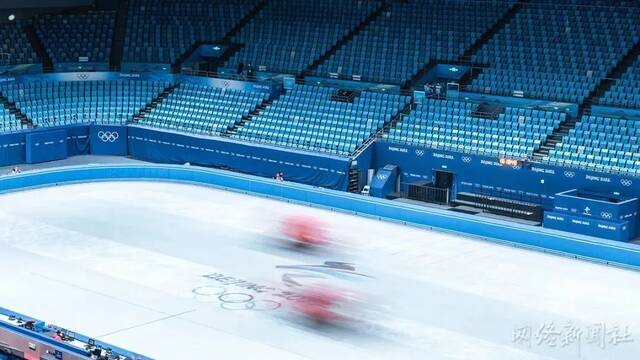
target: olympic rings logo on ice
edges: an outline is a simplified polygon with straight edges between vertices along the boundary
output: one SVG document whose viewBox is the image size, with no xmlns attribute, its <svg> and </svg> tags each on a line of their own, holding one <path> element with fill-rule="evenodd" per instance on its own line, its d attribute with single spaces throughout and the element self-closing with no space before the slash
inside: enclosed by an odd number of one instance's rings
<svg viewBox="0 0 640 360">
<path fill-rule="evenodd" d="M 565 171 L 564 174 L 565 177 L 570 178 L 574 178 L 575 176 L 575 172 L 571 171 Z"/>
<path fill-rule="evenodd" d="M 620 181 L 623 186 L 627 187 L 631 186 L 633 182 L 631 181 L 633 180 L 627 179 L 621 179 Z"/>
<path fill-rule="evenodd" d="M 89 76 L 89 75 L 85 73 L 81 73 L 77 75 L 78 79 L 83 80 L 87 80 Z"/>
<path fill-rule="evenodd" d="M 611 214 L 613 213 L 605 212 L 604 211 L 600 213 L 601 217 L 604 219 L 612 219 L 613 215 Z"/>
<path fill-rule="evenodd" d="M 97 135 L 99 139 L 103 142 L 108 143 L 106 142 L 112 143 L 116 141 L 119 137 L 119 133 L 116 131 L 110 132 L 112 131 L 99 131 Z"/>
<path fill-rule="evenodd" d="M 471 157 L 466 156 L 462 156 L 464 157 L 461 157 L 461 160 L 465 163 L 470 163 L 472 161 Z"/>
<path fill-rule="evenodd" d="M 203 286 L 192 289 L 192 293 L 195 295 L 196 299 L 202 302 L 218 302 L 222 309 L 234 311 L 265 311 L 276 310 L 283 305 L 279 302 L 274 300 L 264 299 L 255 299 L 254 295 L 241 292 L 227 292 L 227 288 L 220 286 Z"/>
</svg>

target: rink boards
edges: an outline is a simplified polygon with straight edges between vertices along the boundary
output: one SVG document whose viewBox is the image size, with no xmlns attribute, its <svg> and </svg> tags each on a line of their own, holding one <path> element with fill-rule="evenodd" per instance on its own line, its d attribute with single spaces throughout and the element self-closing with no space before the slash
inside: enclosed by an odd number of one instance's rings
<svg viewBox="0 0 640 360">
<path fill-rule="evenodd" d="M 184 166 L 156 165 L 97 165 L 93 166 L 66 167 L 0 178 L 0 193 L 61 184 L 119 180 L 149 180 L 191 183 L 198 184 L 307 204 L 360 215 L 409 224 L 457 232 L 493 241 L 504 242 L 519 246 L 636 269 L 640 269 L 640 253 L 637 246 L 525 225 L 518 224 L 492 219 L 479 219 L 474 216 L 396 202 L 286 182 L 277 182 L 272 180 L 218 170 Z"/>
</svg>

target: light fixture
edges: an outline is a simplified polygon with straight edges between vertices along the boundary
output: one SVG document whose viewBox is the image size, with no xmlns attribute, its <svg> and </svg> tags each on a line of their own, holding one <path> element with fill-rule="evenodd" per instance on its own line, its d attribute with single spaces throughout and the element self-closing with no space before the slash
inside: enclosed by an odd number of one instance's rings
<svg viewBox="0 0 640 360">
<path fill-rule="evenodd" d="M 8 17 L 9 22 L 10 21 L 14 21 L 15 20 L 15 16 L 14 14 L 10 14 Z"/>
</svg>

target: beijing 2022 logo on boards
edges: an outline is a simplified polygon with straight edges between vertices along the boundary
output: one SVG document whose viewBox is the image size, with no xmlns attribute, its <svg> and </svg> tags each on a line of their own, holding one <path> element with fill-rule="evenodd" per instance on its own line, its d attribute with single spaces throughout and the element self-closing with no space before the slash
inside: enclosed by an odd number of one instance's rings
<svg viewBox="0 0 640 360">
<path fill-rule="evenodd" d="M 105 143 L 112 143 L 116 141 L 119 137 L 119 133 L 116 131 L 99 131 L 97 135 L 100 140 Z"/>
</svg>

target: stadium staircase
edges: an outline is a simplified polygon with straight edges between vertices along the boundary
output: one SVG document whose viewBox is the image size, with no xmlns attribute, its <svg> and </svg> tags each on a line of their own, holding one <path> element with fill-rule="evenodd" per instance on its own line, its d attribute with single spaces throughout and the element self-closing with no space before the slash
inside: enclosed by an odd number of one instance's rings
<svg viewBox="0 0 640 360">
<path fill-rule="evenodd" d="M 584 101 L 579 110 L 580 118 L 584 115 L 591 115 L 591 107 L 595 104 L 597 100 L 605 95 L 607 91 L 609 91 L 619 78 L 620 78 L 625 74 L 629 67 L 633 65 L 635 61 L 640 55 L 640 39 L 634 45 L 614 68 L 608 73 L 604 79 L 602 79 L 596 87 Z"/>
<path fill-rule="evenodd" d="M 172 64 L 172 72 L 179 73 L 182 67 L 182 63 L 188 59 L 201 45 L 212 45 L 216 44 L 225 45 L 229 47 L 222 56 L 218 59 L 216 68 L 223 64 L 242 48 L 243 44 L 236 44 L 232 43 L 233 37 L 237 35 L 243 27 L 247 25 L 271 0 L 263 0 L 254 7 L 254 8 L 235 24 L 233 28 L 229 30 L 222 39 L 216 39 L 200 41 L 197 41 Z"/>
<path fill-rule="evenodd" d="M 110 66 L 111 70 L 118 71 L 120 70 L 123 54 L 124 42 L 129 5 L 129 0 L 120 0 L 118 6 L 111 52 L 110 59 Z"/>
<path fill-rule="evenodd" d="M 348 181 L 348 192 L 353 193 L 360 193 L 360 186 L 361 170 L 359 169 L 351 169 L 349 170 Z"/>
<path fill-rule="evenodd" d="M 42 61 L 43 68 L 43 72 L 53 72 L 53 62 L 51 58 L 48 54 L 44 45 L 42 41 L 38 36 L 33 25 L 34 24 L 27 24 L 23 29 L 33 49 L 37 55 Z"/>
<path fill-rule="evenodd" d="M 21 110 L 17 108 L 13 102 L 9 101 L 7 97 L 0 93 L 0 103 L 2 103 L 6 109 L 8 109 L 11 114 L 15 115 L 17 119 L 21 121 L 21 124 L 26 125 L 30 129 L 34 127 L 32 120 L 27 117 Z"/>
<path fill-rule="evenodd" d="M 142 109 L 138 114 L 133 116 L 131 123 L 135 124 L 140 122 L 140 119 L 144 118 L 147 114 L 151 112 L 157 105 L 163 102 L 180 84 L 173 84 L 163 89 L 165 90 L 161 93 Z"/>
<path fill-rule="evenodd" d="M 491 27 L 482 35 L 478 38 L 476 42 L 468 48 L 465 51 L 456 61 L 443 61 L 433 60 L 428 63 L 415 74 L 403 85 L 403 89 L 408 90 L 413 89 L 417 86 L 424 84 L 423 79 L 431 69 L 440 63 L 445 63 L 453 65 L 469 65 L 473 67 L 473 71 L 469 71 L 468 76 L 461 78 L 460 84 L 464 86 L 468 84 L 481 73 L 481 69 L 487 66 L 486 64 L 472 63 L 473 56 L 497 33 L 504 28 L 507 23 L 511 21 L 528 0 L 521 0 L 516 3 Z"/>
<path fill-rule="evenodd" d="M 561 123 L 559 127 L 552 134 L 548 136 L 543 144 L 538 149 L 534 151 L 532 160 L 535 162 L 540 162 L 544 161 L 549 152 L 556 147 L 557 144 L 562 142 L 564 136 L 568 135 L 570 130 L 574 128 L 577 122 L 577 120 L 571 116 L 567 116 L 565 121 Z"/>
<path fill-rule="evenodd" d="M 543 161 L 548 154 L 550 150 L 554 149 L 558 143 L 561 143 L 564 136 L 568 135 L 570 130 L 574 128 L 583 115 L 590 115 L 592 106 L 596 103 L 597 99 L 602 98 L 605 94 L 626 71 L 634 62 L 640 54 L 640 41 L 638 41 L 616 66 L 602 79 L 596 87 L 579 107 L 578 115 L 577 119 L 568 117 L 564 123 L 548 137 L 546 141 L 538 150 L 534 152 L 533 161 Z"/>
<path fill-rule="evenodd" d="M 240 128 L 244 126 L 252 120 L 256 116 L 262 111 L 272 104 L 278 97 L 266 99 L 260 104 L 252 111 L 247 116 L 243 116 L 242 120 L 238 123 L 234 124 L 234 126 L 220 135 L 226 137 L 230 137 L 236 134 Z"/>
<path fill-rule="evenodd" d="M 298 75 L 299 79 L 305 76 L 313 74 L 315 70 L 332 56 L 346 44 L 351 41 L 354 37 L 364 30 L 368 25 L 381 15 L 389 8 L 390 4 L 385 1 L 371 13 L 360 23 L 347 34 L 337 42 L 326 52 L 319 57 Z"/>
<path fill-rule="evenodd" d="M 489 42 L 491 38 L 505 27 L 505 25 L 511 21 L 525 4 L 528 0 L 520 0 L 511 7 L 500 19 L 481 36 L 477 40 L 473 45 L 468 48 L 458 60 L 462 62 L 470 63 L 474 55 L 485 45 Z"/>
<path fill-rule="evenodd" d="M 399 122 L 400 124 L 405 116 L 410 116 L 411 111 L 417 107 L 417 103 L 409 102 L 398 114 L 395 118 L 392 119 L 389 123 L 384 126 L 382 130 L 375 134 L 373 138 L 376 139 L 382 138 L 384 135 L 389 133 L 390 129 L 395 127 Z M 364 144 L 354 153 L 354 157 L 358 155 L 364 150 Z"/>
<path fill-rule="evenodd" d="M 403 109 L 399 111 L 395 117 L 391 119 L 391 121 L 384 125 L 382 129 L 377 132 L 366 141 L 357 148 L 351 155 L 352 158 L 356 158 L 365 150 L 375 142 L 376 140 L 384 137 L 384 135 L 389 133 L 390 129 L 395 127 L 397 123 L 401 123 L 404 116 L 409 116 L 412 110 L 415 109 L 416 105 L 415 103 L 409 102 Z"/>
<path fill-rule="evenodd" d="M 382 138 L 383 134 L 388 134 L 389 130 L 397 124 L 397 123 L 402 121 L 403 116 L 409 116 L 411 111 L 414 107 L 414 103 L 409 102 L 389 123 L 384 125 L 382 129 L 377 132 L 366 141 L 359 146 L 351 155 L 351 159 L 355 159 L 368 148 L 374 144 L 376 140 Z M 355 193 L 360 193 L 361 183 L 360 185 L 361 177 L 361 169 L 350 169 L 348 179 L 348 192 Z"/>
</svg>

